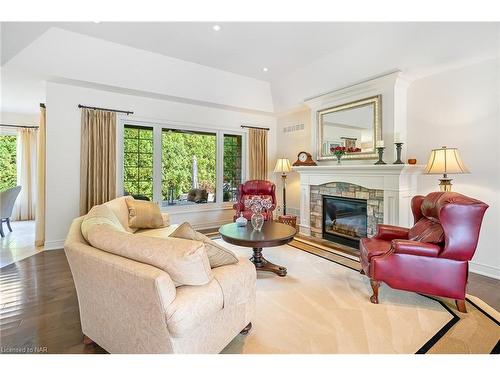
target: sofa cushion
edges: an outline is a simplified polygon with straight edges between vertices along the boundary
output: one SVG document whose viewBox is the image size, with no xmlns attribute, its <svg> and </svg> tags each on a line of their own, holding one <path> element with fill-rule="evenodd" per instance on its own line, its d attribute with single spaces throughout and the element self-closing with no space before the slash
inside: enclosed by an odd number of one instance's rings
<svg viewBox="0 0 500 375">
<path fill-rule="evenodd" d="M 126 201 L 135 199 L 131 196 L 122 196 L 124 197 L 119 197 L 112 200 L 103 204 L 105 206 L 111 209 L 127 232 L 134 233 L 136 229 L 130 227 L 128 221 L 129 221 L 128 217 L 129 213 L 128 207 Z"/>
<path fill-rule="evenodd" d="M 165 213 L 161 213 L 162 219 L 162 227 L 166 227 L 170 226 L 170 218 L 169 214 Z"/>
<path fill-rule="evenodd" d="M 180 238 L 199 241 L 204 242 L 211 268 L 214 268 L 226 265 L 238 263 L 238 259 L 234 253 L 213 241 L 203 234 L 194 230 L 188 222 L 184 222 L 169 236 L 175 238 Z"/>
<path fill-rule="evenodd" d="M 168 238 L 171 234 L 173 232 L 177 229 L 179 225 L 178 224 L 174 224 L 164 227 L 162 227 L 154 229 L 140 229 L 135 232 L 135 235 L 139 235 L 153 237 L 164 238 Z"/>
<path fill-rule="evenodd" d="M 206 322 L 209 318 L 218 312 L 223 309 L 224 299 L 222 290 L 217 280 L 214 280 L 207 284 L 202 286 L 189 286 L 185 285 L 176 288 L 176 298 L 166 309 L 167 324 L 169 333 L 173 336 L 181 337 L 190 334 L 193 329 Z"/>
<path fill-rule="evenodd" d="M 130 228 L 138 229 L 147 228 L 152 229 L 161 227 L 163 224 L 163 219 L 158 204 L 148 201 L 139 200 L 131 199 L 127 199 L 126 202 L 128 209 L 128 221 Z"/>
<path fill-rule="evenodd" d="M 428 219 L 427 217 L 423 217 L 411 228 L 408 235 L 408 239 L 414 241 L 425 242 L 430 243 L 434 243 L 438 244 L 444 242 L 444 232 L 440 223 L 436 221 Z"/>
<path fill-rule="evenodd" d="M 160 238 L 137 235 L 117 230 L 114 226 L 107 224 L 93 225 L 88 232 L 88 241 L 92 246 L 105 251 L 157 267 L 167 272 L 176 285 L 204 285 L 211 281 L 213 277 L 204 244 L 198 241 L 194 241 L 177 238 Z"/>
<path fill-rule="evenodd" d="M 88 236 L 89 232 L 93 226 L 103 224 L 107 224 L 114 228 L 115 230 L 120 231 L 125 231 L 121 223 L 113 212 L 108 206 L 102 205 L 98 205 L 93 207 L 83 218 L 81 225 L 81 232 L 86 241 L 89 242 Z"/>
</svg>

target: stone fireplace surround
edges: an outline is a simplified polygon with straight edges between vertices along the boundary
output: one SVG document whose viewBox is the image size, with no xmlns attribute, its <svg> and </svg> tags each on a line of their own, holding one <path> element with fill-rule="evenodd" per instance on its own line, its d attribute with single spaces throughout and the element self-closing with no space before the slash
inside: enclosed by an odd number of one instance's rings
<svg viewBox="0 0 500 375">
<path fill-rule="evenodd" d="M 377 223 L 381 223 L 409 227 L 413 224 L 413 218 L 410 206 L 411 198 L 417 193 L 417 176 L 423 172 L 424 166 L 397 165 L 349 164 L 340 165 L 330 165 L 293 167 L 293 170 L 300 174 L 300 233 L 310 236 L 322 236 L 321 227 L 317 227 L 316 218 L 321 222 L 322 210 L 318 212 L 317 201 L 321 199 L 322 191 L 327 195 L 351 196 L 355 198 L 368 199 L 368 203 L 374 208 L 376 200 L 378 204 L 378 210 L 372 212 L 372 228 L 369 227 L 369 236 L 375 233 Z"/>
<path fill-rule="evenodd" d="M 318 238 L 323 238 L 323 230 L 322 226 L 323 218 L 323 195 L 331 196 L 362 199 L 367 201 L 367 231 L 368 237 L 375 235 L 378 222 L 383 224 L 383 190 L 375 189 L 368 189 L 354 184 L 342 182 L 332 182 L 321 185 L 310 185 L 310 230 L 311 236 Z"/>
</svg>

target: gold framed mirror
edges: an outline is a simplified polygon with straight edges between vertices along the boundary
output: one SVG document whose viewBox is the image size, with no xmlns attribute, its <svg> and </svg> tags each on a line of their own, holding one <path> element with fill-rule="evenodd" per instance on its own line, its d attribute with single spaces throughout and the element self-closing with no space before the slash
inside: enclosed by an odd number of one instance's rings
<svg viewBox="0 0 500 375">
<path fill-rule="evenodd" d="M 332 151 L 335 147 L 340 146 L 346 147 L 350 150 L 344 155 L 342 159 L 375 159 L 379 156 L 376 151 L 376 142 L 381 139 L 381 95 L 375 96 L 355 101 L 318 111 L 317 115 L 318 127 L 318 151 L 317 149 L 318 160 L 331 160 L 336 159 Z"/>
</svg>

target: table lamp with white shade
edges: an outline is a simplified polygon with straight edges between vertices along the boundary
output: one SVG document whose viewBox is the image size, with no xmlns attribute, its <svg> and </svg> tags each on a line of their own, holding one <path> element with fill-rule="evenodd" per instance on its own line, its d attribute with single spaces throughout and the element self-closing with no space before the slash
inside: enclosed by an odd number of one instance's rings
<svg viewBox="0 0 500 375">
<path fill-rule="evenodd" d="M 283 215 L 286 215 L 286 173 L 292 172 L 291 171 L 291 165 L 289 159 L 283 158 L 279 159 L 278 159 L 275 166 L 274 173 L 282 173 L 283 191 Z"/>
<path fill-rule="evenodd" d="M 443 179 L 441 177 L 439 186 L 441 191 L 451 191 L 452 179 L 448 177 L 448 174 L 460 174 L 469 173 L 468 169 L 465 166 L 461 159 L 457 148 L 449 148 L 445 146 L 441 148 L 432 150 L 424 173 L 429 174 L 443 174 Z"/>
</svg>

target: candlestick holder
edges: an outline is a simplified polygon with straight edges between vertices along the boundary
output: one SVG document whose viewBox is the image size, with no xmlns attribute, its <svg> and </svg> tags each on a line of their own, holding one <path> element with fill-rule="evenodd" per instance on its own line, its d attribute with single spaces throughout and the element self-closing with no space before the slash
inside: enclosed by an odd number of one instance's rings
<svg viewBox="0 0 500 375">
<path fill-rule="evenodd" d="M 376 148 L 378 153 L 379 159 L 376 163 L 373 164 L 377 165 L 383 165 L 387 164 L 382 160 L 385 147 L 378 147 Z"/>
<path fill-rule="evenodd" d="M 397 154 L 397 160 L 392 164 L 404 164 L 404 163 L 401 159 L 401 155 L 402 147 L 403 143 L 399 142 L 395 142 Z"/>
</svg>

